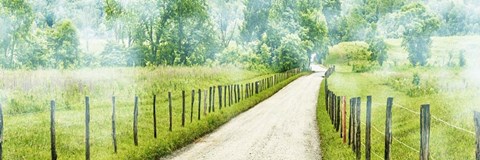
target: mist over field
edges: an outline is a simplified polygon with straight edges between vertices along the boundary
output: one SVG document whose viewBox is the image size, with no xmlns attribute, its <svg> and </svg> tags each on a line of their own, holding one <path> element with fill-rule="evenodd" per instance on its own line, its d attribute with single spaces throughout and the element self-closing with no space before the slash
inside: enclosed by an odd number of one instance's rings
<svg viewBox="0 0 480 160">
<path fill-rule="evenodd" d="M 430 153 L 432 159 L 474 159 L 475 127 L 472 119 L 474 111 L 480 110 L 480 0 L 441 0 L 431 1 L 409 0 L 79 0 L 0 0 L 0 101 L 5 117 L 5 132 L 0 132 L 0 142 L 4 142 L 4 158 L 9 159 L 48 159 L 50 155 L 48 145 L 50 100 L 55 100 L 57 106 L 59 155 L 68 159 L 82 159 L 84 152 L 83 125 L 86 95 L 91 98 L 93 118 L 94 159 L 158 159 L 194 141 L 269 97 L 300 76 L 315 75 L 335 64 L 336 70 L 328 79 L 328 88 L 339 95 L 349 98 L 361 96 L 364 108 L 365 96 L 373 96 L 373 127 L 382 128 L 385 122 L 385 102 L 387 97 L 394 96 L 393 137 L 392 159 L 416 159 L 420 150 L 419 111 L 421 104 L 430 104 L 432 118 Z M 187 127 L 172 131 L 166 130 L 168 93 L 172 95 L 175 128 L 180 121 L 182 98 L 181 92 L 186 90 L 186 98 L 200 108 L 205 102 L 197 100 L 199 91 L 202 98 L 220 96 L 218 88 L 239 84 L 243 87 L 261 82 L 271 77 L 282 80 L 233 108 L 203 115 L 209 118 L 191 122 Z M 321 154 L 324 159 L 353 159 L 354 154 L 338 141 L 338 133 L 322 127 L 330 125 L 322 110 L 317 110 Z M 114 153 L 99 146 L 111 146 L 112 96 L 117 96 L 119 127 L 120 152 Z M 137 146 L 131 143 L 132 106 L 134 97 L 140 97 L 140 109 L 141 145 Z M 159 101 L 159 134 L 165 138 L 151 139 L 152 115 L 156 110 L 150 107 Z M 384 131 L 373 132 L 372 151 L 382 155 Z M 317 107 L 324 108 L 323 97 L 319 97 Z M 217 88 L 217 95 L 211 95 L 210 87 Z M 304 92 L 291 89 L 289 94 L 301 94 Z M 320 77 L 301 81 L 305 83 L 315 80 L 320 82 Z M 321 87 L 319 96 L 326 95 Z M 318 72 L 311 72 L 313 66 Z"/>
</svg>

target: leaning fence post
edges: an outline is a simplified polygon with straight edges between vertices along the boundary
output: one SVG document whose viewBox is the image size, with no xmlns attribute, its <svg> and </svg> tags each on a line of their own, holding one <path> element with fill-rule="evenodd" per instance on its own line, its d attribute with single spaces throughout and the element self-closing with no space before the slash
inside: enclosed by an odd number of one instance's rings
<svg viewBox="0 0 480 160">
<path fill-rule="evenodd" d="M 57 158 L 56 148 L 55 145 L 56 141 L 55 132 L 55 101 L 53 100 L 51 100 L 50 117 L 51 121 L 50 126 L 51 135 L 50 133 L 51 141 L 51 158 L 52 160 L 56 160 Z M 1 157 L 0 159 L 2 159 Z"/>
<path fill-rule="evenodd" d="M 371 115 L 371 104 L 372 98 L 371 96 L 367 96 L 366 116 L 366 129 L 365 134 L 366 132 L 365 141 L 366 141 L 365 144 L 366 160 L 370 160 L 371 159 L 370 155 L 371 156 L 370 150 L 371 150 Z"/>
<path fill-rule="evenodd" d="M 171 96 L 171 92 L 168 92 L 168 97 L 169 107 L 168 105 L 169 109 L 169 130 L 171 133 L 172 129 L 172 103 Z"/>
<path fill-rule="evenodd" d="M 421 138 L 421 142 L 420 159 L 423 160 L 428 160 L 429 158 L 429 147 L 430 127 L 430 113 L 429 104 L 423 104 L 425 105 L 421 105 L 421 112 L 420 125 L 421 131 L 420 129 Z"/>
<path fill-rule="evenodd" d="M 89 135 L 89 131 L 90 115 L 90 111 L 89 98 L 87 95 L 85 98 L 85 106 L 86 104 L 85 113 L 85 127 L 86 125 L 85 132 L 85 137 L 86 153 L 86 160 L 89 160 L 90 158 L 90 150 L 89 139 L 90 139 Z M 3 123 L 3 120 L 2 121 Z"/>
<path fill-rule="evenodd" d="M 480 112 L 475 111 L 474 114 L 474 119 L 476 135 L 476 153 L 475 151 L 476 158 L 477 160 L 480 159 Z M 1 104 L 0 106 L 0 113 L 1 111 Z M 3 124 L 3 119 L 2 122 Z"/>
<path fill-rule="evenodd" d="M 115 118 L 115 96 L 112 96 L 112 137 L 113 141 L 114 153 L 117 153 L 117 144 L 116 133 Z"/>
<path fill-rule="evenodd" d="M 392 122 L 392 108 L 393 98 L 391 97 L 390 96 L 387 100 L 386 116 L 385 131 L 385 151 L 384 158 L 385 160 L 389 160 L 390 158 L 390 150 L 392 139 L 392 132 L 391 128 Z"/>
<path fill-rule="evenodd" d="M 135 96 L 134 107 L 134 117 L 133 126 L 134 142 L 135 146 L 138 146 L 138 96 Z"/>
</svg>

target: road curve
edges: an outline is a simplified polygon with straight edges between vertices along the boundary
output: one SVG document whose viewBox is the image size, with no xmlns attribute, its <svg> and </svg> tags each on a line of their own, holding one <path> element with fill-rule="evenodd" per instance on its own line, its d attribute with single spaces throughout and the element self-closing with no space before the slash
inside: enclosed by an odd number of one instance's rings
<svg viewBox="0 0 480 160">
<path fill-rule="evenodd" d="M 313 65 L 312 70 L 320 71 L 310 75 L 299 78 L 288 85 L 271 97 L 249 110 L 239 115 L 228 122 L 212 133 L 205 136 L 199 139 L 195 142 L 162 159 L 189 160 L 216 160 L 227 159 L 231 160 L 256 159 L 293 159 L 298 160 L 321 159 L 320 146 L 316 121 L 316 103 L 324 69 Z"/>
</svg>

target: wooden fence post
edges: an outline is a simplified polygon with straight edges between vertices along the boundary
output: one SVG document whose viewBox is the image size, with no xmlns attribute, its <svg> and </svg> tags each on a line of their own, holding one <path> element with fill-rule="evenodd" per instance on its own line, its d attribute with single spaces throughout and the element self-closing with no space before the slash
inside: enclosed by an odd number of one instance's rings
<svg viewBox="0 0 480 160">
<path fill-rule="evenodd" d="M 342 96 L 337 96 L 336 99 L 337 103 L 336 104 L 336 122 L 335 129 L 336 127 L 336 132 L 338 132 L 340 128 L 340 114 L 341 107 L 339 106 L 341 106 L 340 101 L 341 103 L 340 98 Z"/>
<path fill-rule="evenodd" d="M 50 111 L 50 118 L 51 120 L 50 127 L 51 149 L 51 158 L 52 160 L 56 160 L 57 158 L 56 148 L 55 145 L 56 141 L 55 132 L 55 101 L 53 100 L 51 100 Z"/>
<path fill-rule="evenodd" d="M 207 92 L 205 89 L 204 94 L 204 114 L 206 117 L 207 113 Z"/>
<path fill-rule="evenodd" d="M 182 112 L 181 119 L 182 117 L 182 122 L 181 126 L 184 127 L 185 125 L 185 92 L 186 91 L 182 90 Z"/>
<path fill-rule="evenodd" d="M 227 106 L 227 87 L 228 89 L 227 85 L 224 85 L 223 90 L 223 102 L 224 102 L 223 104 L 226 108 Z"/>
<path fill-rule="evenodd" d="M 420 159 L 423 160 L 428 160 L 429 158 L 429 147 L 430 127 L 430 105 L 428 104 L 423 104 L 425 105 L 421 105 L 421 112 L 420 125 L 421 131 L 420 129 L 421 138 L 421 142 Z"/>
<path fill-rule="evenodd" d="M 239 103 L 241 100 L 241 90 L 240 85 L 237 84 L 236 87 L 237 85 L 237 97 Z"/>
<path fill-rule="evenodd" d="M 191 110 L 190 119 L 191 122 L 190 123 L 194 122 L 193 121 L 193 115 L 194 105 L 195 95 L 195 91 L 193 88 L 192 92 L 191 101 L 191 108 L 190 112 Z"/>
<path fill-rule="evenodd" d="M 233 85 L 234 90 L 233 88 L 234 94 L 233 92 L 234 98 L 234 103 L 237 103 L 237 90 L 238 90 L 236 85 Z"/>
<path fill-rule="evenodd" d="M 210 113 L 211 112 L 212 100 L 212 87 L 209 87 L 209 101 L 208 112 Z"/>
<path fill-rule="evenodd" d="M 228 85 L 228 106 L 231 106 L 231 85 Z"/>
<path fill-rule="evenodd" d="M 384 159 L 386 160 L 390 160 L 390 150 L 392 139 L 392 132 L 391 128 L 392 122 L 392 108 L 393 98 L 391 97 L 390 96 L 387 100 L 386 116 L 385 131 L 385 152 Z"/>
<path fill-rule="evenodd" d="M 255 82 L 255 94 L 258 94 L 259 92 L 259 87 L 258 89 L 259 85 L 259 82 L 257 82 L 259 81 Z"/>
<path fill-rule="evenodd" d="M 114 153 L 117 153 L 117 147 L 116 130 L 116 123 L 115 116 L 116 118 L 115 113 L 116 115 L 115 107 L 116 109 L 115 100 L 115 96 L 112 96 L 112 135 L 113 143 Z"/>
<path fill-rule="evenodd" d="M 220 85 L 218 86 L 219 100 L 219 108 L 221 111 L 222 107 L 222 86 Z"/>
<path fill-rule="evenodd" d="M 3 145 L 4 133 L 3 135 L 4 128 L 4 124 L 3 111 L 1 103 L 0 105 L 0 159 L 3 159 Z"/>
<path fill-rule="evenodd" d="M 168 97 L 169 107 L 168 105 L 169 109 L 169 130 L 171 133 L 172 129 L 172 105 L 171 92 L 168 92 Z"/>
<path fill-rule="evenodd" d="M 359 160 L 361 159 L 361 117 L 361 98 L 359 97 L 357 97 L 356 106 L 356 111 L 355 115 L 356 121 L 355 126 L 356 124 L 356 145 L 356 159 Z"/>
<path fill-rule="evenodd" d="M 372 98 L 371 96 L 367 96 L 366 116 L 366 129 L 365 134 L 366 132 L 365 139 L 365 152 L 366 160 L 370 160 L 371 158 L 371 110 Z"/>
<path fill-rule="evenodd" d="M 476 159 L 479 160 L 480 158 L 480 112 L 475 111 L 474 114 L 475 133 L 477 134 L 475 134 L 476 140 L 476 153 L 475 151 Z M 0 106 L 0 113 L 1 111 L 1 104 Z M 2 122 L 3 124 L 3 119 Z"/>
<path fill-rule="evenodd" d="M 215 96 L 216 88 L 214 85 L 212 88 L 213 93 L 212 91 L 212 112 L 215 112 Z"/>
<path fill-rule="evenodd" d="M 90 150 L 89 139 L 90 139 L 89 135 L 89 131 L 90 115 L 90 111 L 89 98 L 87 95 L 85 98 L 85 106 L 86 104 L 85 113 L 85 127 L 86 125 L 85 132 L 85 136 L 86 154 L 86 160 L 90 160 Z M 3 123 L 3 120 L 2 121 Z"/>
<path fill-rule="evenodd" d="M 156 96 L 154 93 L 153 98 L 153 119 L 154 135 L 155 140 L 157 137 L 157 129 L 156 124 L 157 126 L 156 115 Z"/>
<path fill-rule="evenodd" d="M 198 101 L 199 99 L 198 106 L 198 120 L 201 120 L 201 99 L 202 91 L 200 88 L 198 91 L 198 97 L 199 95 Z"/>
<path fill-rule="evenodd" d="M 344 145 L 346 142 L 346 132 L 347 134 L 346 129 L 346 96 L 341 97 L 343 98 L 343 104 L 342 119 L 342 124 L 343 140 Z"/>
<path fill-rule="evenodd" d="M 134 142 L 135 146 L 138 146 L 138 96 L 135 96 L 134 107 L 134 117 L 133 126 Z"/>
</svg>

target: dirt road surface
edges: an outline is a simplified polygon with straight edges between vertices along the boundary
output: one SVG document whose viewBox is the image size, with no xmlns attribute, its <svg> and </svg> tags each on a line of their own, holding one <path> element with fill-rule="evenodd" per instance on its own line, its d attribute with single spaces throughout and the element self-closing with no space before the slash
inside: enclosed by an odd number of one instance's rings
<svg viewBox="0 0 480 160">
<path fill-rule="evenodd" d="M 249 110 L 239 115 L 228 122 L 212 133 L 205 136 L 193 143 L 175 152 L 164 159 L 187 160 L 221 160 L 225 159 L 232 160 L 273 159 L 291 159 L 300 160 L 321 159 L 320 144 L 318 135 L 315 115 L 318 93 L 324 69 L 314 65 L 312 69 L 319 72 L 299 78 L 288 85 L 271 97 Z"/>
</svg>

